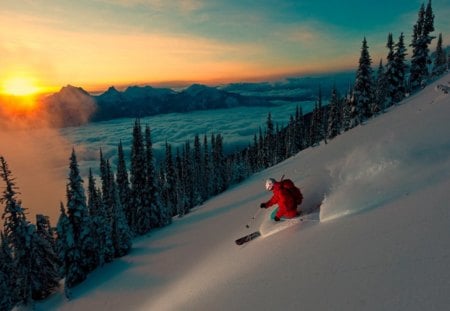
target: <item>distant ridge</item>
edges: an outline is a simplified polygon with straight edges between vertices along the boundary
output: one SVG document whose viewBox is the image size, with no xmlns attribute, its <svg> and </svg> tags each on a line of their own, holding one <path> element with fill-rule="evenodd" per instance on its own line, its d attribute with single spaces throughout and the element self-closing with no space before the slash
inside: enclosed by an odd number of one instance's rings
<svg viewBox="0 0 450 311">
<path fill-rule="evenodd" d="M 168 88 L 156 88 L 149 86 L 130 86 L 121 92 L 112 86 L 106 91 L 99 95 L 91 95 L 82 88 L 69 85 L 65 86 L 58 92 L 43 99 L 42 108 L 47 111 L 52 113 L 53 126 L 60 127 L 77 126 L 87 122 L 103 121 L 118 118 L 129 117 L 133 118 L 151 116 L 164 113 L 183 112 L 237 107 L 242 106 L 267 106 L 272 105 L 268 100 L 254 96 L 247 96 L 199 84 L 194 84 L 189 87 L 178 92 Z"/>
</svg>

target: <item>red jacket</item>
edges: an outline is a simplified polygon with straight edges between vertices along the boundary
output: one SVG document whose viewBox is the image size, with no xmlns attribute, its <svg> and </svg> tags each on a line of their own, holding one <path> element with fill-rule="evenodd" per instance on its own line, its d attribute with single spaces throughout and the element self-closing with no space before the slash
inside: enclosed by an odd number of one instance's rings
<svg viewBox="0 0 450 311">
<path fill-rule="evenodd" d="M 297 216 L 297 203 L 296 199 L 292 193 L 287 189 L 283 188 L 281 182 L 275 182 L 272 190 L 273 192 L 273 196 L 266 204 L 267 207 L 273 206 L 274 204 L 278 204 L 278 210 L 276 214 L 277 217 L 292 218 Z"/>
</svg>

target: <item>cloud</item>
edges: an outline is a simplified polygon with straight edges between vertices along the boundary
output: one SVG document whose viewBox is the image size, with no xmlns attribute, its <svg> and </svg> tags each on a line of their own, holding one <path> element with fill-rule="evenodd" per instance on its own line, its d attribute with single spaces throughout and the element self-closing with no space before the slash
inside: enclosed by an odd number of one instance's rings
<svg viewBox="0 0 450 311">
<path fill-rule="evenodd" d="M 158 0 L 98 0 L 98 2 L 105 3 L 112 3 L 120 6 L 126 8 L 131 8 L 141 6 L 160 11 L 165 11 L 176 10 L 181 12 L 188 13 L 198 10 L 204 6 L 204 2 L 201 0 L 174 0 L 170 1 Z"/>
<path fill-rule="evenodd" d="M 71 146 L 67 140 L 65 139 L 55 130 L 47 128 L 48 129 L 36 129 L 27 131 L 10 129 L 0 131 L 0 155 L 4 156 L 15 179 L 16 185 L 19 189 L 20 194 L 18 198 L 22 200 L 23 206 L 29 211 L 28 220 L 35 223 L 35 215 L 38 213 L 50 216 L 52 225 L 56 224 L 57 219 L 59 212 L 59 204 L 61 201 L 65 203 L 65 190 Z M 0 188 L 5 187 L 1 183 Z"/>
</svg>

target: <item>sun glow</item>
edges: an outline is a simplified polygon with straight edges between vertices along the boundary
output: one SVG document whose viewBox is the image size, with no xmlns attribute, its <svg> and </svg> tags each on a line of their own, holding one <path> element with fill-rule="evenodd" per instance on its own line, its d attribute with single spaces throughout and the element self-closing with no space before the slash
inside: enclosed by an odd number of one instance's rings
<svg viewBox="0 0 450 311">
<path fill-rule="evenodd" d="M 36 84 L 33 78 L 17 76 L 18 77 L 12 77 L 5 80 L 2 86 L 1 92 L 6 95 L 21 96 L 27 96 L 34 95 L 40 91 L 40 88 Z"/>
</svg>

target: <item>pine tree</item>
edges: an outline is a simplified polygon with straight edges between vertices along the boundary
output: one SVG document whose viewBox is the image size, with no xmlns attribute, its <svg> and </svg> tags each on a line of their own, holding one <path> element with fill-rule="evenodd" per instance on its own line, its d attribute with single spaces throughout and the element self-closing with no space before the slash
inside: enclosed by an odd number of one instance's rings
<svg viewBox="0 0 450 311">
<path fill-rule="evenodd" d="M 37 215 L 37 228 L 33 233 L 32 246 L 29 255 L 31 258 L 31 266 L 30 270 L 32 287 L 32 298 L 38 300 L 46 298 L 58 288 L 60 279 L 59 272 L 59 261 L 55 251 L 54 239 L 51 233 L 51 227 L 47 217 L 42 215 Z"/>
<path fill-rule="evenodd" d="M 202 191 L 203 184 L 202 181 L 203 174 L 202 155 L 200 139 L 198 134 L 196 134 L 194 139 L 193 160 L 192 165 L 193 163 L 193 200 L 194 198 L 193 205 L 195 206 L 200 205 L 202 202 L 203 204 Z"/>
<path fill-rule="evenodd" d="M 34 228 L 27 220 L 25 214 L 25 210 L 22 206 L 21 201 L 17 198 L 18 192 L 14 179 L 6 161 L 1 155 L 0 158 L 0 177 L 4 182 L 6 186 L 0 199 L 0 204 L 4 204 L 5 208 L 1 218 L 4 220 L 4 239 L 10 243 L 11 252 L 13 256 L 14 273 L 13 302 L 27 304 L 31 302 L 32 298 L 32 288 L 31 259 L 30 255 L 32 248 L 32 244 Z"/>
<path fill-rule="evenodd" d="M 194 206 L 194 190 L 193 183 L 194 185 L 193 174 L 193 162 L 191 149 L 189 140 L 185 142 L 182 154 L 183 178 L 184 188 L 186 200 L 185 213 L 188 213 Z"/>
<path fill-rule="evenodd" d="M 315 104 L 314 110 L 313 108 L 310 124 L 310 131 L 309 142 L 310 146 L 314 146 L 318 145 L 320 140 L 319 137 L 319 129 L 321 125 L 320 123 L 321 117 L 320 119 L 320 114 L 319 105 L 317 101 Z"/>
<path fill-rule="evenodd" d="M 274 157 L 275 159 L 275 138 L 274 125 L 272 119 L 271 113 L 269 112 L 267 117 L 266 124 L 266 134 L 264 140 L 264 148 L 265 158 L 267 159 L 266 166 L 267 167 L 269 167 L 275 164 Z"/>
<path fill-rule="evenodd" d="M 5 310 L 7 311 L 12 310 L 16 302 L 15 300 L 16 298 L 14 293 L 15 273 L 14 267 L 13 256 L 9 241 L 2 231 L 0 231 L 0 294 L 0 310 Z"/>
<path fill-rule="evenodd" d="M 356 78 L 354 88 L 355 103 L 356 103 L 355 125 L 358 125 L 371 116 L 370 107 L 373 101 L 373 90 L 372 71 L 371 64 L 372 62 L 369 53 L 366 38 L 364 37 L 362 44 L 361 55 L 359 61 L 359 65 L 358 69 L 356 73 Z"/>
<path fill-rule="evenodd" d="M 301 151 L 301 150 L 305 149 L 306 145 L 305 140 L 305 122 L 302 108 L 298 106 L 296 107 L 295 122 L 295 128 L 294 133 L 295 139 L 294 137 L 295 143 L 295 152 Z"/>
<path fill-rule="evenodd" d="M 337 92 L 336 85 L 333 86 L 333 87 L 329 105 L 328 126 L 327 135 L 330 140 L 340 134 L 340 122 L 341 124 L 340 115 L 340 101 Z"/>
<path fill-rule="evenodd" d="M 173 161 L 171 145 L 166 141 L 165 148 L 165 152 L 164 169 L 161 177 L 162 181 L 162 190 L 161 188 L 163 205 L 170 211 L 171 216 L 175 216 L 177 214 L 176 190 L 176 174 L 175 167 Z"/>
<path fill-rule="evenodd" d="M 65 208 L 62 202 L 60 204 L 60 215 L 57 222 L 56 231 L 56 239 L 55 243 L 56 253 L 60 262 L 59 275 L 62 279 L 66 276 L 68 268 L 70 264 L 70 259 L 68 255 L 71 249 L 74 249 L 73 232 L 72 227 L 65 211 Z"/>
<path fill-rule="evenodd" d="M 379 66 L 377 72 L 375 87 L 375 92 L 374 96 L 375 96 L 373 105 L 371 109 L 373 114 L 375 115 L 379 113 L 380 111 L 384 111 L 386 106 L 387 94 L 387 88 L 388 90 L 387 83 L 386 74 L 383 65 L 382 60 L 380 60 Z"/>
<path fill-rule="evenodd" d="M 406 74 L 407 66 L 405 62 L 405 56 L 407 55 L 406 50 L 404 43 L 404 36 L 402 32 L 399 37 L 398 41 L 395 46 L 394 61 L 394 70 L 395 92 L 392 98 L 394 103 L 398 103 L 405 97 L 406 91 Z"/>
<path fill-rule="evenodd" d="M 176 180 L 179 181 L 175 184 L 176 202 L 176 213 L 179 217 L 183 217 L 186 212 L 187 201 L 185 188 L 185 184 L 183 168 L 182 158 L 180 154 L 179 148 L 177 148 L 175 158 L 175 164 Z"/>
<path fill-rule="evenodd" d="M 203 176 L 201 181 L 198 181 L 202 184 L 201 186 L 203 190 L 202 193 L 202 200 L 205 201 L 211 196 L 212 192 L 212 186 L 210 182 L 211 178 L 211 164 L 210 149 L 209 147 L 207 135 L 205 134 L 203 139 L 202 156 L 202 168 Z"/>
<path fill-rule="evenodd" d="M 395 62 L 394 60 L 395 56 L 394 46 L 395 46 L 392 35 L 392 33 L 389 33 L 386 46 L 388 50 L 387 60 L 385 72 L 386 94 L 386 103 L 387 107 L 394 105 L 394 99 L 396 95 L 398 82 L 397 82 Z"/>
<path fill-rule="evenodd" d="M 447 58 L 446 51 L 443 49 L 442 44 L 442 33 L 440 33 L 438 37 L 438 39 L 434 56 L 433 68 L 432 75 L 436 77 L 437 77 L 443 74 L 447 69 Z"/>
<path fill-rule="evenodd" d="M 146 165 L 147 191 L 149 200 L 150 216 L 150 225 L 149 229 L 158 227 L 162 225 L 161 219 L 162 219 L 161 213 L 162 207 L 159 190 L 156 185 L 156 171 L 154 163 L 153 150 L 152 140 L 151 135 L 151 128 L 147 125 L 145 129 L 145 145 Z"/>
<path fill-rule="evenodd" d="M 111 218 L 106 209 L 102 198 L 101 191 L 96 187 L 96 183 L 91 170 L 89 170 L 88 185 L 88 208 L 90 216 L 92 220 L 92 230 L 96 247 L 96 263 L 98 266 L 102 266 L 106 263 L 112 261 L 114 257 L 114 250 L 112 241 L 111 224 Z"/>
<path fill-rule="evenodd" d="M 136 119 L 133 131 L 133 136 L 131 152 L 131 164 L 130 179 L 131 187 L 132 209 L 131 207 L 132 215 L 131 229 L 135 232 L 142 234 L 148 232 L 146 227 L 139 226 L 138 221 L 142 221 L 139 217 L 145 217 L 145 211 L 150 207 L 145 205 L 147 200 L 146 193 L 146 184 L 147 182 L 145 160 L 145 148 L 140 121 Z"/>
<path fill-rule="evenodd" d="M 350 89 L 347 94 L 347 95 L 344 100 L 343 107 L 343 116 L 342 127 L 344 131 L 347 131 L 355 126 L 353 123 L 355 111 L 355 105 L 354 100 L 353 91 Z"/>
<path fill-rule="evenodd" d="M 424 86 L 428 77 L 428 64 L 431 63 L 429 57 L 429 51 L 428 47 L 434 37 L 429 34 L 434 31 L 434 16 L 431 5 L 431 0 L 429 0 L 426 8 L 423 3 L 419 10 L 417 21 L 413 28 L 413 37 L 411 45 L 413 52 L 411 61 L 410 78 L 410 85 L 413 91 L 420 87 Z"/>
<path fill-rule="evenodd" d="M 130 185 L 128 172 L 126 164 L 125 157 L 123 149 L 122 141 L 120 141 L 118 147 L 118 160 L 116 177 L 118 189 L 119 198 L 124 210 L 127 221 L 129 226 L 132 227 L 132 202 Z"/>
<path fill-rule="evenodd" d="M 127 254 L 131 250 L 132 244 L 132 237 L 133 235 L 128 225 L 123 208 L 121 204 L 113 174 L 111 173 L 110 188 L 113 206 L 112 207 L 112 241 L 114 248 L 116 257 L 121 257 Z"/>
<path fill-rule="evenodd" d="M 69 181 L 67 185 L 67 213 L 73 231 L 74 247 L 75 247 L 72 265 L 67 272 L 66 279 L 66 284 L 69 288 L 81 282 L 86 278 L 87 274 L 95 268 L 95 259 L 96 255 L 95 248 L 95 244 L 91 230 L 92 226 L 91 220 L 88 213 L 85 192 L 76 157 L 74 148 L 70 157 L 69 174 Z"/>
</svg>

